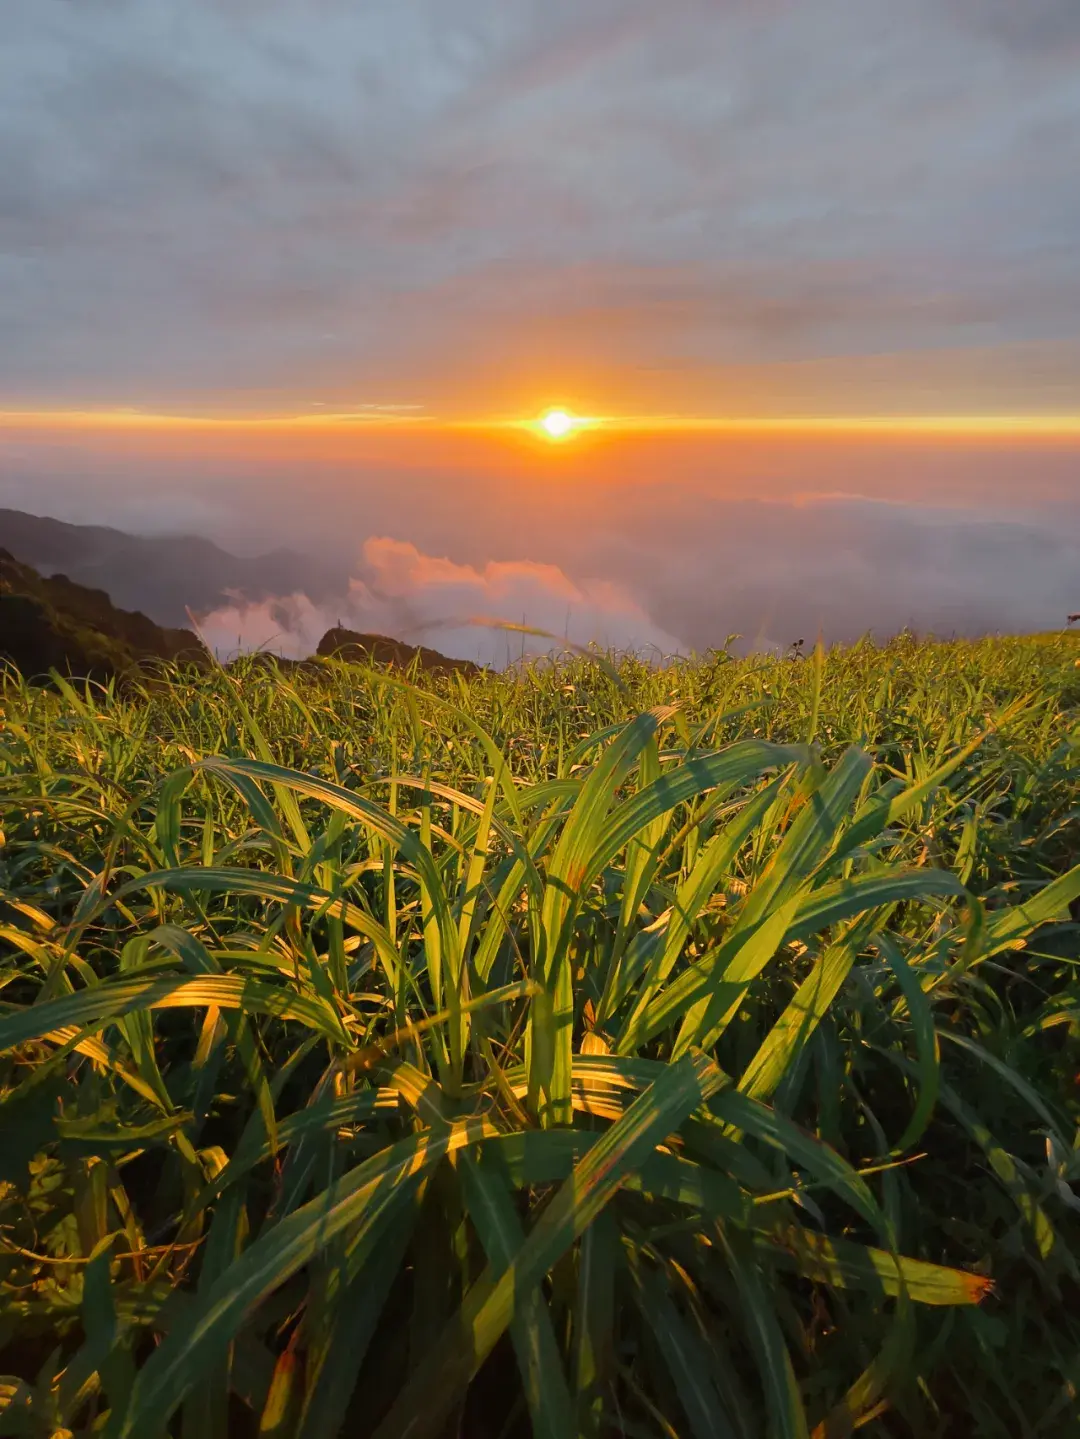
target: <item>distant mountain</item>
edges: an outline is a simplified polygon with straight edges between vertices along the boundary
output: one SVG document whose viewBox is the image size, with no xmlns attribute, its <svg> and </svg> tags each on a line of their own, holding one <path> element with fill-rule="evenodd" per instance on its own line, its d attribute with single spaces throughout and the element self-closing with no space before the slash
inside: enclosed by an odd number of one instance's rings
<svg viewBox="0 0 1080 1439">
<path fill-rule="evenodd" d="M 302 591 L 316 602 L 348 588 L 348 567 L 319 560 L 285 549 L 255 557 L 236 556 L 205 539 L 193 536 L 145 537 L 106 527 L 77 525 L 0 507 L 0 544 L 9 554 L 43 574 L 61 572 L 77 584 L 106 591 L 118 606 L 142 612 L 162 626 L 182 626 L 188 622 L 187 610 L 205 614 L 239 597 L 255 602 Z"/>
<path fill-rule="evenodd" d="M 193 536 L 139 537 L 109 527 L 75 525 L 0 507 L 0 658 L 10 658 L 25 675 L 39 675 L 53 668 L 74 674 L 100 676 L 128 671 L 147 659 L 208 658 L 201 642 L 184 625 L 189 613 L 204 614 L 241 597 L 254 603 L 300 592 L 317 601 L 347 589 L 348 569 L 284 549 L 254 558 L 237 557 L 207 540 Z M 406 669 L 416 660 L 425 672 L 475 674 L 479 666 L 383 636 L 336 628 L 324 635 L 316 654 Z"/>
<path fill-rule="evenodd" d="M 318 646 L 317 655 L 322 658 L 333 657 L 347 661 L 391 666 L 407 669 L 417 660 L 421 669 L 434 673 L 458 672 L 466 676 L 480 674 L 480 667 L 471 661 L 448 658 L 437 651 L 424 646 L 415 646 L 380 635 L 359 633 L 342 627 L 334 627 L 324 635 Z"/>
<path fill-rule="evenodd" d="M 102 679 L 119 674 L 131 673 L 147 662 L 177 660 L 209 665 L 210 658 L 198 638 L 188 630 L 162 628 L 144 614 L 116 608 L 104 592 L 79 585 L 62 575 L 43 577 L 31 567 L 14 559 L 8 551 L 0 548 L 0 661 L 11 661 L 28 679 L 40 676 L 52 669 L 76 676 Z"/>
<path fill-rule="evenodd" d="M 0 662 L 9 661 L 27 678 L 37 678 L 54 669 L 64 674 L 100 679 L 133 673 L 153 661 L 188 662 L 203 666 L 214 662 L 198 637 L 188 629 L 159 626 L 141 612 L 117 608 L 104 591 L 80 585 L 61 573 L 45 577 L 0 547 Z M 261 656 L 265 663 L 317 672 L 320 660 L 329 657 L 408 670 L 417 661 L 421 669 L 435 675 L 456 672 L 469 676 L 480 672 L 473 662 L 452 659 L 424 646 L 414 646 L 383 636 L 336 628 L 326 632 L 312 660 L 280 661 Z"/>
</svg>

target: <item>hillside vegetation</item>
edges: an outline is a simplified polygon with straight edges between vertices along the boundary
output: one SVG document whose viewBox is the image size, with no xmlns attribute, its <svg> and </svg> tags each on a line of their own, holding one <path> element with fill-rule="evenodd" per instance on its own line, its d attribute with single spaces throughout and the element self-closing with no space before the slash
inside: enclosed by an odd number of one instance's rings
<svg viewBox="0 0 1080 1439">
<path fill-rule="evenodd" d="M 0 548 L 0 663 L 7 662 L 31 677 L 47 675 L 50 670 L 101 679 L 134 672 L 150 661 L 181 661 L 202 666 L 210 660 L 200 640 L 190 630 L 162 628 L 140 612 L 125 611 L 115 606 L 105 592 L 78 585 L 62 574 L 45 577 Z"/>
<path fill-rule="evenodd" d="M 905 637 L 796 660 L 709 658 L 664 669 L 586 658 L 499 676 L 387 671 L 325 659 L 288 673 L 264 661 L 106 686 L 4 684 L 0 756 L 0 1433 L 117 1439 L 334 1436 L 843 1436 L 1058 1436 L 1076 1433 L 1080 1358 L 1080 926 L 1080 648 L 1069 638 L 936 644 Z"/>
</svg>

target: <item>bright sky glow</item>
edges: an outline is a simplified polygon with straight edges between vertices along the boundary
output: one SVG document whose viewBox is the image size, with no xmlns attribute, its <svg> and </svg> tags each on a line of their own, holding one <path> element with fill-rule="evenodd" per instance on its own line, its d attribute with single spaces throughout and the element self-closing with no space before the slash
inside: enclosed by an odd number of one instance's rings
<svg viewBox="0 0 1080 1439">
<path fill-rule="evenodd" d="M 571 435 L 578 423 L 573 415 L 563 409 L 551 409 L 544 413 L 540 421 L 540 425 L 547 437 L 553 440 L 565 439 Z"/>
<path fill-rule="evenodd" d="M 400 433 L 453 430 L 495 433 L 507 430 L 529 430 L 551 441 L 567 440 L 587 428 L 612 435 L 661 435 L 670 433 L 728 435 L 813 434 L 902 436 L 908 435 L 1021 438 L 1074 439 L 1080 435 L 1080 413 L 862 414 L 753 414 L 718 417 L 696 414 L 616 414 L 584 417 L 564 409 L 551 409 L 532 419 L 441 416 L 434 413 L 398 413 L 386 410 L 346 412 L 327 409 L 305 414 L 287 411 L 163 412 L 134 409 L 84 408 L 0 409 L 0 432 L 125 430 L 338 433 L 390 430 Z"/>
</svg>

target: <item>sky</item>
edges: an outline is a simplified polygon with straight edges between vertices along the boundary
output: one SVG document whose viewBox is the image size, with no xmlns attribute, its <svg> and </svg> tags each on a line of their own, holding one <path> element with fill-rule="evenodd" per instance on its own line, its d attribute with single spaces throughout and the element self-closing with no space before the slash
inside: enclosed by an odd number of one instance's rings
<svg viewBox="0 0 1080 1439">
<path fill-rule="evenodd" d="M 819 627 L 836 638 L 913 623 L 943 631 L 1053 627 L 1080 596 L 1080 5 L 1060 0 L 510 0 L 37 0 L 0 0 L 0 503 L 141 530 L 195 530 L 247 551 L 282 543 L 355 555 L 356 581 L 340 606 L 397 628 L 441 626 L 459 648 L 475 641 L 447 623 L 476 606 L 614 643 L 701 648 L 734 630 L 779 645 Z M 524 426 L 551 405 L 599 422 L 555 447 Z M 325 615 L 293 609 L 218 617 L 224 629 L 290 620 L 293 649 Z"/>
</svg>

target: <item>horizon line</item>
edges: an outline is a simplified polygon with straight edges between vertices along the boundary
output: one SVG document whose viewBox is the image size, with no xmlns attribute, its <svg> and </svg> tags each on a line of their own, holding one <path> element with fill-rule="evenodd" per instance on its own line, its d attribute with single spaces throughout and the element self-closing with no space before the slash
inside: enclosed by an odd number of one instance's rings
<svg viewBox="0 0 1080 1439">
<path fill-rule="evenodd" d="M 352 409 L 322 409 L 314 413 L 288 411 L 195 413 L 122 407 L 80 408 L 0 409 L 0 429 L 114 429 L 331 432 L 417 428 L 440 431 L 537 433 L 540 414 L 480 417 L 442 416 L 410 406 L 371 406 Z M 1080 437 L 1080 414 L 1033 412 L 1008 413 L 898 414 L 748 414 L 713 416 L 677 413 L 589 415 L 569 411 L 574 417 L 574 439 L 590 434 L 711 433 L 751 434 L 756 433 L 913 434 L 970 436 L 1009 435 L 1055 438 Z"/>
</svg>

